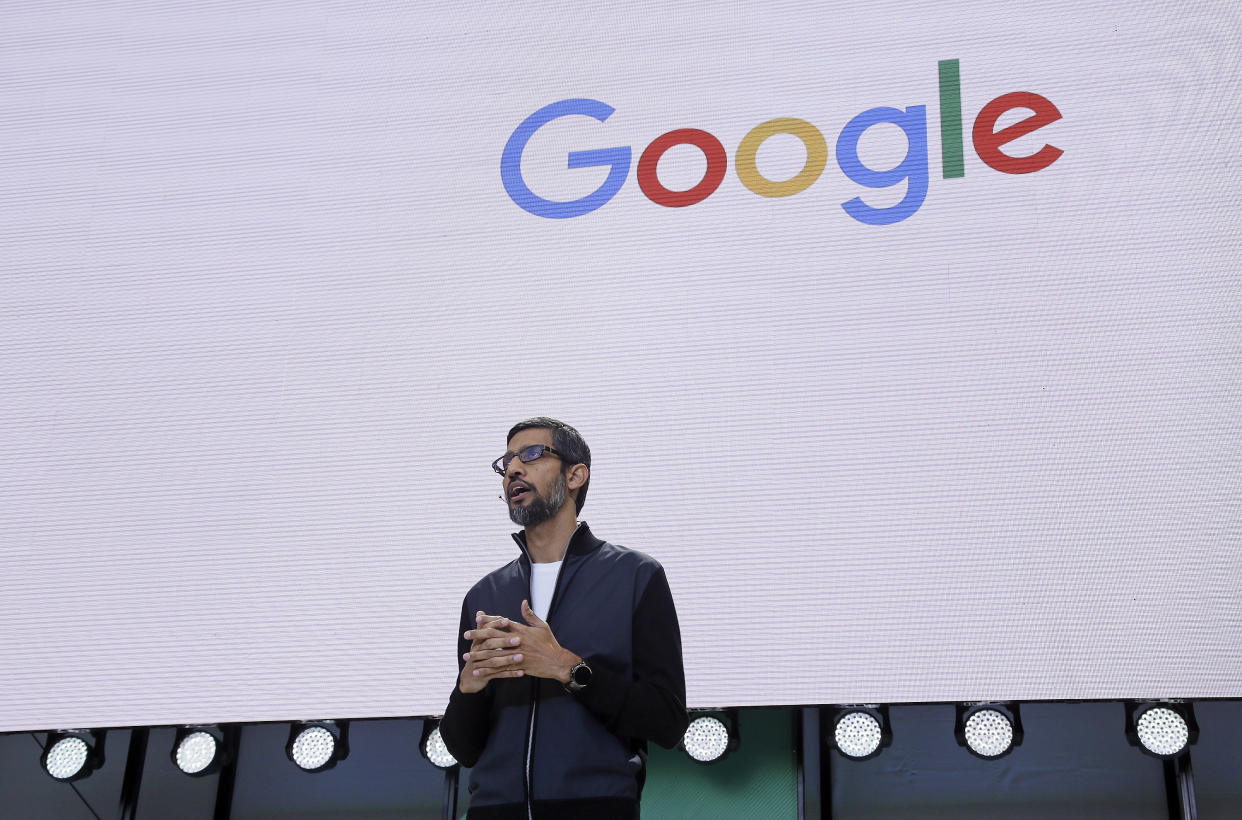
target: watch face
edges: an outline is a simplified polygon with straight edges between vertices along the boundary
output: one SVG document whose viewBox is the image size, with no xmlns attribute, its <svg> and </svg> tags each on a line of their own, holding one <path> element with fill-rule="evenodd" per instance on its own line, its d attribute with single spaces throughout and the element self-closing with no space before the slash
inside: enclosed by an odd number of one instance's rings
<svg viewBox="0 0 1242 820">
<path fill-rule="evenodd" d="M 572 676 L 575 683 L 579 685 L 585 685 L 589 683 L 591 678 L 591 671 L 589 667 L 584 664 L 582 664 L 575 667 L 572 671 Z"/>
</svg>

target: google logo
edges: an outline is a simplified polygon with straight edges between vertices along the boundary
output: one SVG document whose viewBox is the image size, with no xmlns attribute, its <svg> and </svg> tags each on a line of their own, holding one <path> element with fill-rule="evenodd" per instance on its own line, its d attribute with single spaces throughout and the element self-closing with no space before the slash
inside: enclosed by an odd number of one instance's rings
<svg viewBox="0 0 1242 820">
<path fill-rule="evenodd" d="M 899 203 L 885 208 L 873 207 L 857 196 L 840 205 L 856 221 L 871 225 L 893 224 L 912 216 L 927 198 L 929 178 L 926 107 L 919 105 L 906 108 L 876 107 L 858 114 L 845 125 L 835 142 L 835 160 L 846 177 L 864 187 L 877 189 L 907 183 L 906 195 Z M 593 99 L 576 98 L 550 103 L 527 117 L 509 137 L 501 156 L 501 178 L 508 195 L 518 206 L 535 215 L 553 219 L 575 218 L 600 208 L 615 196 L 628 177 L 633 154 L 629 146 L 569 152 L 568 169 L 609 166 L 608 176 L 596 191 L 573 201 L 558 201 L 542 198 L 529 189 L 521 173 L 521 160 L 528 142 L 542 126 L 566 116 L 587 116 L 603 123 L 616 111 L 611 106 Z M 761 196 L 775 198 L 792 196 L 809 188 L 822 175 L 828 160 L 828 145 L 823 135 L 811 122 L 784 116 L 751 128 L 738 145 L 734 157 L 734 170 L 744 187 Z M 725 177 L 729 156 L 719 139 L 707 131 L 682 127 L 658 136 L 643 150 L 635 170 L 639 187 L 649 200 L 664 207 L 686 207 L 702 201 L 716 191 Z M 1063 154 L 1062 150 L 1047 144 L 1032 154 L 1018 157 L 1004 152 L 1004 145 L 1062 118 L 1053 102 L 1033 92 L 1018 91 L 1001 95 L 984 105 L 974 121 L 970 139 L 978 156 L 987 166 L 1006 174 L 1027 174 L 1047 168 Z M 965 177 L 959 63 L 957 59 L 938 62 L 942 166 L 945 179 Z M 806 147 L 806 165 L 790 179 L 772 180 L 763 176 L 756 164 L 757 151 L 768 138 L 780 134 L 794 135 Z M 905 133 L 907 154 L 893 169 L 872 169 L 859 160 L 858 144 L 866 130 L 881 123 L 893 123 Z M 687 191 L 673 191 L 661 184 L 657 174 L 658 161 L 671 147 L 693 145 L 706 156 L 706 170 L 701 180 Z M 1028 109 L 1030 116 L 998 130 L 997 123 L 1009 110 Z"/>
</svg>

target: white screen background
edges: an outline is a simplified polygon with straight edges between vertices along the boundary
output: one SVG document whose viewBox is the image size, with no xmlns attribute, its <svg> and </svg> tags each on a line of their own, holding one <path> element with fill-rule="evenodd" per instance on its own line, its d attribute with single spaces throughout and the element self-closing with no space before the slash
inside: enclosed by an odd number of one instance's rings
<svg viewBox="0 0 1242 820">
<path fill-rule="evenodd" d="M 596 460 L 585 517 L 601 537 L 654 554 L 667 568 L 681 619 L 690 705 L 1238 696 L 1240 443 L 1238 70 L 1239 14 L 1230 4 L 1031 3 L 1020 9 L 964 2 L 833 8 L 795 4 L 594 9 L 468 4 L 434 11 L 401 4 L 11 4 L 0 37 L 2 299 L 0 303 L 0 729 L 439 714 L 455 679 L 454 640 L 462 595 L 478 577 L 516 556 L 491 462 L 515 420 L 544 413 L 581 429 Z M 663 209 L 644 198 L 633 175 L 609 204 L 578 219 L 544 220 L 517 208 L 500 185 L 499 154 L 516 125 L 541 106 L 575 96 L 616 107 L 606 124 L 575 116 L 545 127 L 527 148 L 523 176 L 540 195 L 569 200 L 598 188 L 606 169 L 566 170 L 567 151 L 631 145 L 634 163 L 654 137 L 680 126 L 711 131 L 730 154 L 719 191 L 688 209 Z M 865 189 L 844 177 L 831 151 L 843 125 L 866 108 L 927 105 L 930 194 L 916 215 L 891 227 L 859 224 L 839 207 L 853 196 L 886 207 L 905 191 Z M 797 197 L 765 200 L 738 182 L 732 152 L 753 126 L 782 115 L 807 119 L 826 135 L 831 157 L 821 179 Z M 983 104 L 1008 91 L 1035 91 L 1056 103 L 1064 118 L 1004 149 L 1018 155 L 1052 143 L 1066 152 L 1049 169 L 1017 177 L 993 171 L 970 148 L 970 127 Z M 966 176 L 941 179 L 937 61 L 961 60 Z M 901 131 L 877 126 L 862 140 L 863 161 L 888 168 L 906 154 Z M 759 152 L 759 170 L 778 180 L 802 167 L 798 142 L 775 137 Z M 696 149 L 680 147 L 658 166 L 668 188 L 694 185 L 705 165 Z"/>
</svg>

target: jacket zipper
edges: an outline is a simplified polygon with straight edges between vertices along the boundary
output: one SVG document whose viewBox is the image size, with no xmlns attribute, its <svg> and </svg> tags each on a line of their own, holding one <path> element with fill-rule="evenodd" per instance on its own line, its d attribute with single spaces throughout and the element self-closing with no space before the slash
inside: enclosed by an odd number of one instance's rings
<svg viewBox="0 0 1242 820">
<path fill-rule="evenodd" d="M 537 678 L 532 678 L 532 703 L 529 717 L 525 767 L 526 800 L 528 820 L 533 820 L 533 789 L 532 782 L 534 734 L 539 702 L 539 683 Z M 549 623 L 558 597 L 560 582 L 569 554 L 567 547 L 554 584 L 554 589 L 545 621 Z M 533 579 L 533 564 L 528 581 L 528 600 L 531 604 L 533 611 L 533 590 L 530 585 L 530 579 Z"/>
<path fill-rule="evenodd" d="M 537 679 L 532 679 L 532 703 L 528 728 L 527 747 L 525 764 L 526 798 L 528 820 L 533 820 L 532 765 L 535 721 L 538 709 L 538 686 Z"/>
</svg>

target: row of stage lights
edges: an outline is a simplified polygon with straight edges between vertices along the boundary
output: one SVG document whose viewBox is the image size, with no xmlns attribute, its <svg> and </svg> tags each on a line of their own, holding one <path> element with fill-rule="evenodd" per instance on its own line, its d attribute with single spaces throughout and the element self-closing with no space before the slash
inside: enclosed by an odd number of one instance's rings
<svg viewBox="0 0 1242 820">
<path fill-rule="evenodd" d="M 1161 759 L 1171 759 L 1179 756 L 1198 739 L 1198 728 L 1191 704 L 1183 701 L 1125 703 L 1127 741 L 1145 753 Z M 995 760 L 1005 756 L 1022 743 L 1024 733 L 1018 703 L 957 704 L 954 734 L 957 744 L 981 759 Z M 872 759 L 893 742 L 887 706 L 843 706 L 830 713 L 830 719 L 825 725 L 825 743 L 847 759 L 858 761 Z M 736 710 L 697 715 L 691 722 L 680 746 L 694 760 L 703 763 L 716 763 L 724 758 L 739 745 Z"/>
<path fill-rule="evenodd" d="M 41 759 L 44 770 L 55 779 L 65 782 L 81 780 L 103 766 L 106 729 L 56 731 L 48 734 Z M 321 772 L 332 768 L 349 754 L 348 734 L 349 721 L 301 721 L 291 725 L 285 754 L 299 768 L 308 772 Z M 215 773 L 229 763 L 231 755 L 224 728 L 214 725 L 180 727 L 177 731 L 170 756 L 177 768 L 189 776 L 200 777 Z M 420 746 L 423 756 L 438 768 L 446 769 L 458 765 L 441 738 L 437 721 L 426 719 Z"/>
<path fill-rule="evenodd" d="M 1199 737 L 1192 705 L 1182 700 L 1138 703 L 1126 702 L 1126 735 L 1130 744 L 1155 757 L 1167 759 L 1179 756 Z M 978 703 L 956 706 L 955 736 L 957 743 L 979 758 L 991 760 L 1003 757 L 1021 743 L 1024 735 L 1018 703 Z M 873 758 L 893 741 L 887 706 L 838 707 L 825 725 L 827 744 L 847 759 L 862 761 Z M 103 765 L 105 729 L 50 732 L 40 761 L 48 775 L 65 782 L 82 779 Z M 348 721 L 309 721 L 292 724 L 286 750 L 287 757 L 303 771 L 318 772 L 330 769 L 348 756 Z M 176 767 L 189 776 L 200 777 L 217 772 L 229 762 L 230 753 L 224 730 L 215 725 L 179 727 L 170 756 Z M 740 744 L 736 710 L 697 714 L 687 728 L 679 747 L 694 761 L 707 764 L 721 761 Z M 425 720 L 420 746 L 421 754 L 436 767 L 446 770 L 458 765 L 440 735 L 438 721 Z"/>
</svg>

